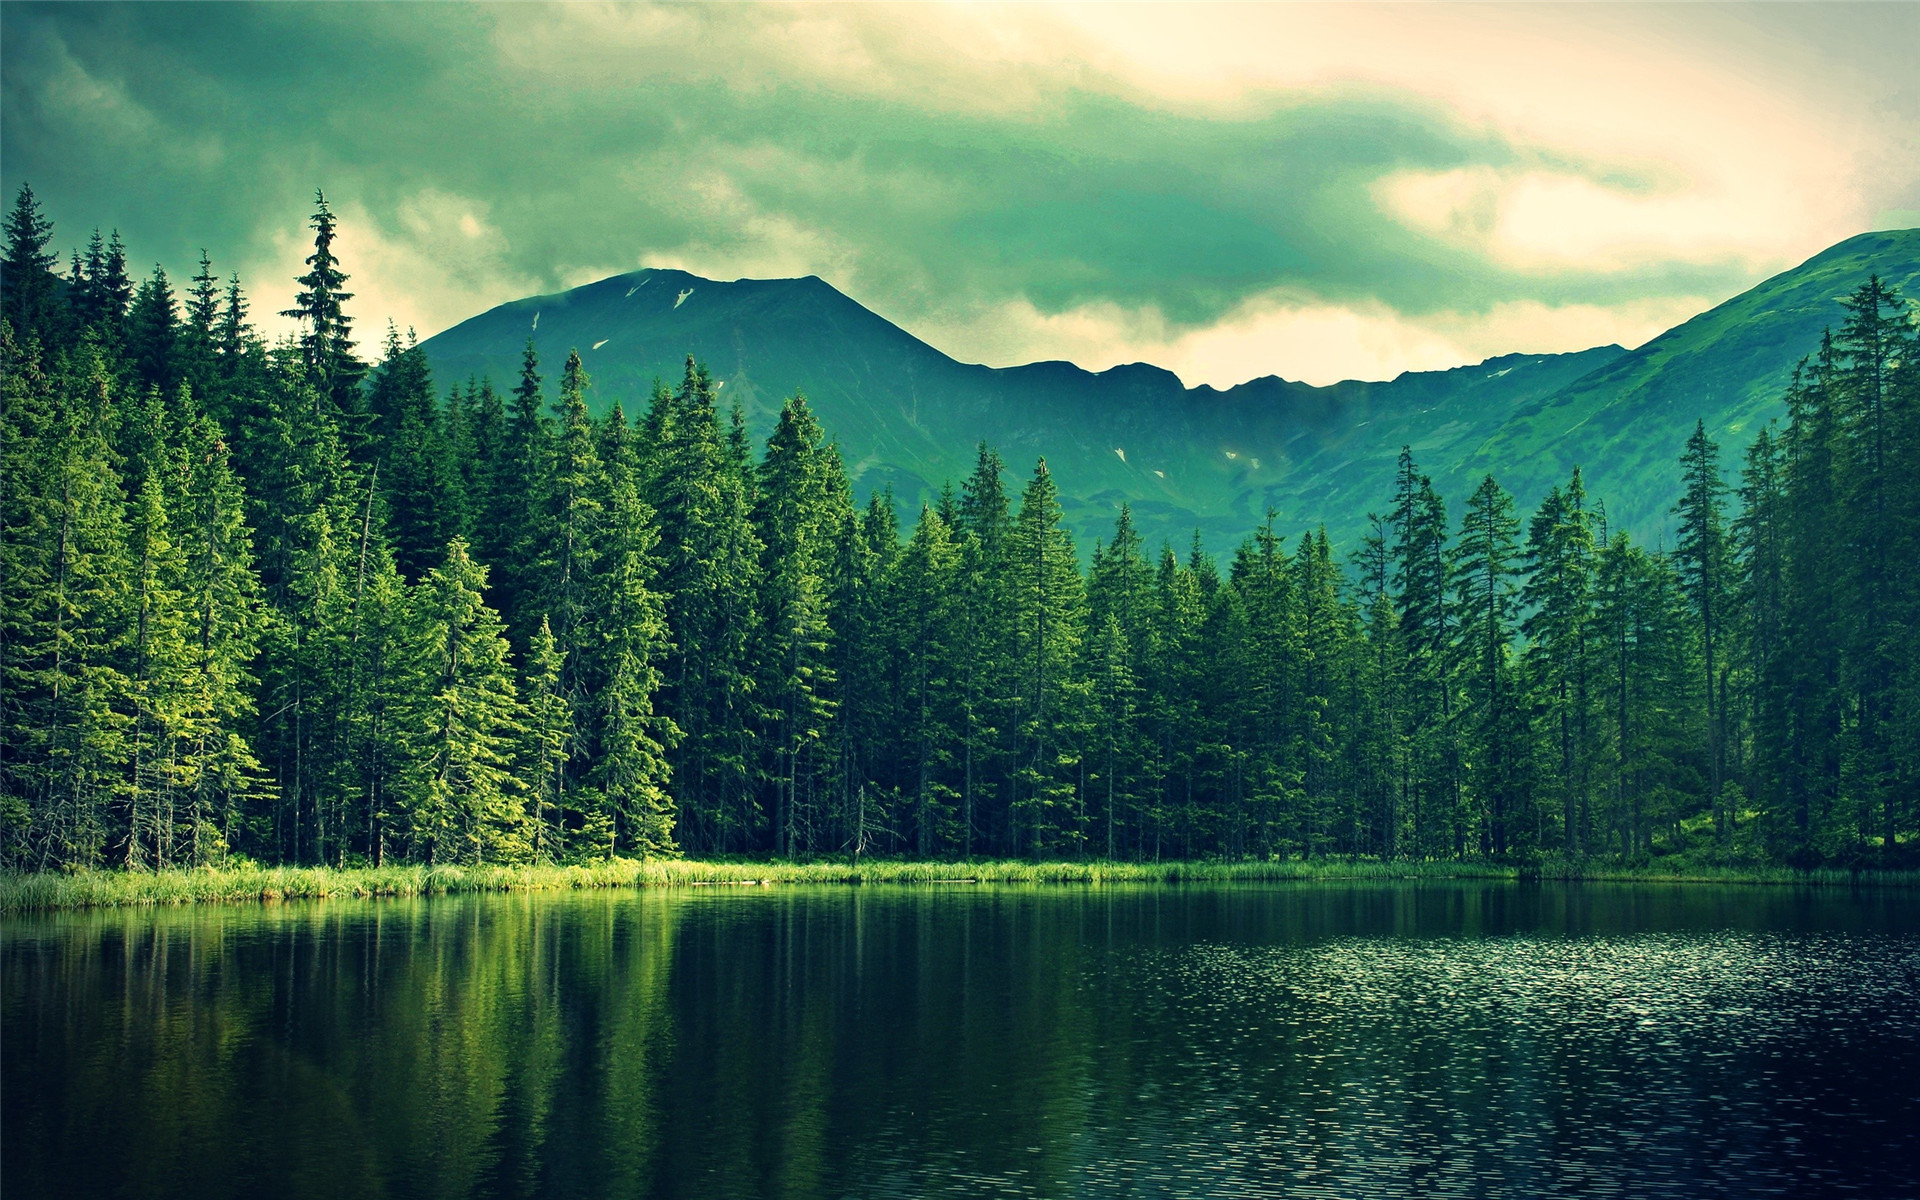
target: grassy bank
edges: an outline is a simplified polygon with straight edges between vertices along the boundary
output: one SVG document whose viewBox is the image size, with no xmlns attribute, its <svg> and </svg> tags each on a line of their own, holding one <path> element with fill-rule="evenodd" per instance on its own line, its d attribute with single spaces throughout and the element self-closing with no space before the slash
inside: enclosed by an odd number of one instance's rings
<svg viewBox="0 0 1920 1200">
<path fill-rule="evenodd" d="M 1920 886 L 1920 872 L 1795 871 L 1787 868 L 1668 865 L 1547 864 L 1525 871 L 1509 865 L 1467 862 L 1300 861 L 1127 863 L 1123 862 L 927 862 L 872 860 L 853 866 L 843 862 L 714 862 L 615 859 L 607 862 L 573 866 L 471 867 L 417 865 L 347 869 L 243 866 L 151 872 L 0 873 L 0 911 L 162 904 L 209 903 L 627 887 L 676 887 L 814 884 L 1055 883 L 1059 884 L 1423 880 L 1520 880 L 1725 883 L 1836 886 Z"/>
</svg>

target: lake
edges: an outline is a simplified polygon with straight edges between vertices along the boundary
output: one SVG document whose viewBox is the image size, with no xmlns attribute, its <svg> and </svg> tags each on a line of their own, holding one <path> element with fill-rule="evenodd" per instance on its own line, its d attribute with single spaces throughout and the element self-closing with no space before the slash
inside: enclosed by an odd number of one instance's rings
<svg viewBox="0 0 1920 1200">
<path fill-rule="evenodd" d="M 1920 893 L 1717 886 L 1319 883 L 1260 886 L 723 887 L 19 915 L 0 921 L 0 1188 L 8 1197 L 927 1196 L 1920 1196 Z"/>
</svg>

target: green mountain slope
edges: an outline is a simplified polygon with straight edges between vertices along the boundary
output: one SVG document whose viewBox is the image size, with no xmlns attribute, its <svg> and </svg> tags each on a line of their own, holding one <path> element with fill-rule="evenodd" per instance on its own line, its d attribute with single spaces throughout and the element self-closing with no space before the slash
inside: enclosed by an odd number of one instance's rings
<svg viewBox="0 0 1920 1200">
<path fill-rule="evenodd" d="M 1739 464 L 1738 454 L 1766 422 L 1783 414 L 1781 399 L 1796 363 L 1816 350 L 1824 328 L 1838 328 L 1845 315 L 1840 301 L 1875 273 L 1913 299 L 1920 299 L 1920 229 L 1863 234 L 1848 240 L 1653 339 L 1550 396 L 1522 405 L 1469 453 L 1446 465 L 1448 478 L 1464 483 L 1489 470 L 1518 495 L 1532 499 L 1580 464 L 1607 502 L 1613 520 L 1648 538 L 1668 525 L 1667 510 L 1674 500 L 1680 448 L 1699 419 L 1721 445 L 1730 476 Z"/>
<path fill-rule="evenodd" d="M 1095 373 L 1058 361 L 1002 369 L 959 363 L 815 278 L 718 282 L 671 270 L 644 270 L 494 308 L 428 340 L 424 346 L 442 383 L 482 374 L 510 386 L 530 336 L 551 376 L 570 348 L 578 348 L 594 382 L 594 403 L 641 409 L 655 380 L 677 382 L 686 354 L 700 358 L 764 434 L 785 395 L 804 390 L 841 449 L 861 493 L 889 484 L 909 509 L 970 471 L 978 440 L 998 446 L 1017 486 L 1043 453 L 1060 483 L 1068 519 L 1085 545 L 1108 532 L 1120 502 L 1131 501 L 1149 535 L 1183 544 L 1196 528 L 1216 551 L 1231 547 L 1272 507 L 1289 533 L 1324 523 L 1343 544 L 1354 545 L 1369 511 L 1384 508 L 1398 449 L 1408 443 L 1454 505 L 1489 468 L 1528 505 L 1579 462 L 1612 512 L 1646 534 L 1663 521 L 1681 445 L 1697 414 L 1731 444 L 1772 413 L 1791 366 L 1841 314 L 1837 300 L 1873 270 L 1906 286 L 1920 271 L 1920 231 L 1857 237 L 1629 353 L 1614 345 L 1573 354 L 1505 356 L 1469 367 L 1315 387 L 1269 376 L 1227 389 L 1185 388 L 1171 372 L 1139 363 Z"/>
</svg>

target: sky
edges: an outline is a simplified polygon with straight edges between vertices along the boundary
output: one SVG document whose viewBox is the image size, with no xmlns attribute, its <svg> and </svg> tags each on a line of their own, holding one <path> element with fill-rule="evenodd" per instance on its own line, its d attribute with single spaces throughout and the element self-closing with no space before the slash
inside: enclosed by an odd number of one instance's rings
<svg viewBox="0 0 1920 1200">
<path fill-rule="evenodd" d="M 120 230 L 136 265 L 185 281 L 204 247 L 221 274 L 238 271 L 269 333 L 310 247 L 314 189 L 323 188 L 342 225 L 337 243 L 360 332 L 375 341 L 388 320 L 425 337 L 496 304 L 654 265 L 721 279 L 815 275 L 958 359 L 1000 365 L 1063 358 L 1093 369 L 1143 360 L 1220 387 L 1269 373 L 1316 383 L 1454 366 L 1496 355 L 1636 344 L 1855 233 L 1920 224 L 1920 4 L 888 5 L 0 4 L 0 187 L 32 186 L 66 251 L 99 227 Z"/>
</svg>

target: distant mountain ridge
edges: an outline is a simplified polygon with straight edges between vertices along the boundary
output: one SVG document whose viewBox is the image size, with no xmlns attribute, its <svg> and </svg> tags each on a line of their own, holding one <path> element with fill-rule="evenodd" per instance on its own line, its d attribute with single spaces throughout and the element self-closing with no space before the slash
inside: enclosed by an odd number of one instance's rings
<svg viewBox="0 0 1920 1200">
<path fill-rule="evenodd" d="M 785 396 L 802 390 L 843 453 L 858 492 L 892 486 L 907 513 L 971 470 L 975 445 L 984 439 L 1006 458 L 1013 490 L 1044 454 L 1059 484 L 1068 521 L 1084 544 L 1108 534 L 1121 501 L 1131 502 L 1147 535 L 1183 545 L 1196 529 L 1216 552 L 1237 543 L 1272 508 L 1289 534 L 1323 524 L 1346 548 L 1356 544 L 1369 512 L 1385 509 L 1399 447 L 1408 444 L 1455 511 L 1481 475 L 1491 470 L 1525 507 L 1579 464 L 1615 523 L 1648 537 L 1665 526 L 1683 441 L 1699 417 L 1723 443 L 1730 471 L 1751 432 L 1775 414 L 1791 368 L 1843 314 L 1839 300 L 1875 271 L 1910 295 L 1920 289 L 1920 229 L 1857 236 L 1630 351 L 1614 345 L 1566 354 L 1509 354 L 1460 368 L 1318 387 L 1268 375 L 1227 389 L 1187 388 L 1167 370 L 1138 362 L 1095 373 L 1061 361 L 995 368 L 958 362 L 816 278 L 716 282 L 676 270 L 647 269 L 496 307 L 425 341 L 424 348 L 442 384 L 479 374 L 510 387 L 530 335 L 550 378 L 575 347 L 591 376 L 597 409 L 619 400 L 632 414 L 644 407 L 655 380 L 676 383 L 688 353 L 701 360 L 764 435 Z"/>
</svg>

